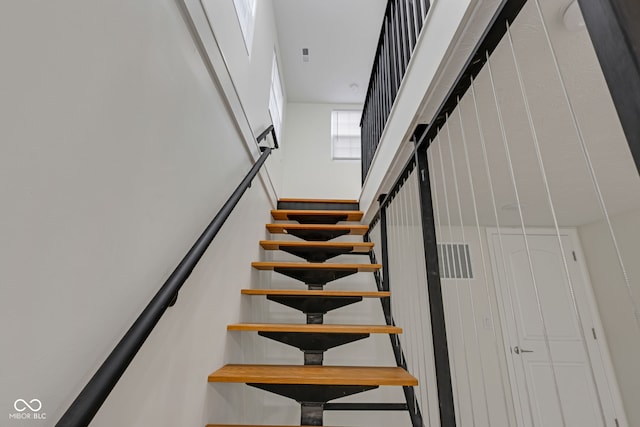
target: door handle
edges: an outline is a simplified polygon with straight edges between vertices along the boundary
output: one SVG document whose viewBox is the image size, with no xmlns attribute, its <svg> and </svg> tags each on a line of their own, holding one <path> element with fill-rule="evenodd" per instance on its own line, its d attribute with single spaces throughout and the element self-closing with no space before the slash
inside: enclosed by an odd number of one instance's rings
<svg viewBox="0 0 640 427">
<path fill-rule="evenodd" d="M 517 346 L 516 345 L 513 349 L 513 351 L 515 354 L 526 353 L 530 353 L 534 351 L 532 350 L 530 350 L 522 349 Z"/>
</svg>

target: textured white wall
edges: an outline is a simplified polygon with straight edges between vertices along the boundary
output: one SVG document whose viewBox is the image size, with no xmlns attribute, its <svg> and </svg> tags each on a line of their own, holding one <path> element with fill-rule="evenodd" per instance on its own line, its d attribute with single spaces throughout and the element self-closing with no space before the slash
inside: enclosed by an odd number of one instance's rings
<svg viewBox="0 0 640 427">
<path fill-rule="evenodd" d="M 606 337 L 628 420 L 630 426 L 640 425 L 640 409 L 637 404 L 637 397 L 640 393 L 640 373 L 637 362 L 640 357 L 640 312 L 635 314 L 606 222 L 601 221 L 579 227 L 579 233 L 588 266 L 590 277 Z M 637 302 L 640 294 L 640 266 L 637 261 L 640 250 L 640 210 L 617 215 L 611 218 L 613 228 L 630 282 L 630 286 Z"/>
<path fill-rule="evenodd" d="M 4 345 L 0 357 L 0 413 L 7 418 L 16 399 L 41 399 L 48 420 L 31 424 L 52 426 L 199 235 L 253 162 L 223 99 L 200 55 L 176 1 L 169 0 L 130 2 L 119 0 L 42 2 L 29 0 L 0 5 L 0 50 L 3 56 L 0 111 L 0 196 L 2 200 L 0 259 L 0 339 Z M 250 286 L 257 277 L 248 265 L 259 256 L 257 240 L 265 237 L 264 227 L 271 204 L 262 185 L 252 186 L 181 293 L 177 305 L 164 317 L 97 417 L 93 425 L 203 425 L 209 422 L 256 422 L 260 417 L 259 410 L 250 412 L 245 407 L 260 408 L 261 397 L 244 388 L 231 386 L 232 394 L 207 384 L 206 376 L 224 362 L 241 361 L 240 345 L 226 333 L 225 324 L 239 319 L 251 302 L 240 300 L 239 288 Z M 28 422 L 5 420 L 2 425 L 29 425 Z M 255 120 L 254 129 L 260 129 L 261 121 Z"/>
<path fill-rule="evenodd" d="M 342 104 L 324 104 L 291 103 L 287 104 L 287 120 L 285 124 L 283 149 L 284 157 L 284 163 L 281 197 L 330 198 L 359 199 L 361 183 L 360 161 L 334 161 L 331 157 L 331 111 L 335 109 L 361 109 L 362 105 Z"/>
</svg>

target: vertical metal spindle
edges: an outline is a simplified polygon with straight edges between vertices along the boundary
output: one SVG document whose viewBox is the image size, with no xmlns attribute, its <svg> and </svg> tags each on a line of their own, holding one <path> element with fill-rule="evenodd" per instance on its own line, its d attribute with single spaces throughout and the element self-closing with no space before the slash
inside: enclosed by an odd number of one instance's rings
<svg viewBox="0 0 640 427">
<path fill-rule="evenodd" d="M 385 194 L 381 194 L 378 199 L 380 206 L 380 217 L 379 224 L 380 228 L 381 252 L 382 276 L 382 291 L 390 291 L 390 276 L 389 267 L 388 244 L 387 217 L 386 207 L 383 202 L 387 195 Z M 383 298 L 382 301 L 384 313 L 388 324 L 392 324 L 392 315 L 390 298 Z"/>
<path fill-rule="evenodd" d="M 400 87 L 402 79 L 404 75 L 404 69 L 402 68 L 403 60 L 403 51 L 401 34 L 400 21 L 400 15 L 399 0 L 391 0 L 393 4 L 393 22 L 395 37 L 396 51 L 396 55 L 394 59 L 397 71 L 397 90 Z"/>
<path fill-rule="evenodd" d="M 444 206 L 446 215 L 444 219 L 447 221 L 448 235 L 449 242 L 453 242 L 452 221 L 447 187 L 446 172 L 443 153 L 445 149 L 439 135 L 437 147 L 439 155 L 440 168 L 442 183 Z M 452 279 L 456 292 L 458 307 L 458 314 L 460 326 L 460 334 L 462 345 L 462 355 L 466 361 L 466 356 L 465 341 L 462 318 L 460 316 L 460 304 L 457 274 L 453 250 L 453 244 L 446 245 L 448 255 L 449 267 L 451 273 L 448 277 Z M 453 340 L 451 353 L 453 366 L 454 380 L 454 391 L 457 402 L 458 414 L 458 421 L 463 425 L 462 411 L 461 384 L 460 377 L 462 376 L 457 367 L 455 356 L 458 352 L 456 340 Z M 448 131 L 448 115 L 444 121 Z M 450 134 L 446 142 L 450 142 Z M 468 380 L 468 368 L 467 370 L 467 382 Z M 448 317 L 452 319 L 452 314 Z"/>
<path fill-rule="evenodd" d="M 418 257 L 423 256 L 422 249 L 417 247 L 416 237 L 414 227 L 415 219 L 413 213 L 414 201 L 413 193 L 416 189 L 413 184 L 416 173 L 415 169 L 409 173 L 403 187 L 403 197 L 405 210 L 404 215 L 406 223 L 404 227 L 405 233 L 405 244 L 408 249 L 408 253 L 405 259 L 405 264 L 410 264 L 404 269 L 409 273 L 409 277 L 406 282 L 411 294 L 412 328 L 415 332 L 414 345 L 416 356 L 414 359 L 414 368 L 419 379 L 418 394 L 420 398 L 420 402 L 424 402 L 424 389 L 426 385 L 424 381 L 427 377 L 425 369 L 424 342 L 428 336 L 424 330 L 423 319 L 422 315 L 425 310 L 421 306 L 420 289 L 425 283 L 419 281 L 419 266 Z"/>
<path fill-rule="evenodd" d="M 485 256 L 484 247 L 482 243 L 483 237 L 480 224 L 475 186 L 468 149 L 466 134 L 462 120 L 462 113 L 460 116 L 460 123 L 462 134 L 462 144 L 464 149 L 465 159 L 469 181 L 473 206 L 473 210 L 479 245 L 479 249 L 484 282 L 484 289 L 487 301 L 493 339 L 496 360 L 499 360 L 501 351 L 494 323 L 494 312 L 489 285 L 489 280 L 487 272 L 487 261 Z M 498 369 L 500 377 L 500 383 L 503 399 L 505 413 L 508 417 L 509 407 L 507 399 L 507 391 L 505 387 L 505 378 L 503 369 Z M 488 425 L 491 425 L 491 420 L 488 402 L 485 401 L 487 413 L 487 419 Z M 484 371 L 483 369 L 482 374 L 485 393 L 488 396 L 488 391 Z M 471 82 L 473 101 L 475 106 L 475 93 L 473 90 L 474 82 L 472 78 Z M 482 129 L 479 128 L 479 135 L 482 140 Z M 512 396 L 511 391 L 508 394 Z"/>
<path fill-rule="evenodd" d="M 437 166 L 434 160 L 434 145 L 437 141 L 430 141 L 427 150 L 427 160 L 429 167 L 428 171 L 429 173 L 431 191 L 433 204 L 434 220 L 435 234 L 436 242 L 439 241 L 442 233 L 442 228 L 440 216 L 440 209 L 438 191 Z M 444 265 L 438 251 L 439 273 L 441 276 L 444 271 Z M 425 279 L 426 277 L 426 262 L 425 264 Z M 418 179 L 418 187 L 420 186 L 420 182 Z M 435 371 L 435 360 L 434 362 L 434 373 Z M 434 326 L 430 324 L 430 329 Z M 439 134 L 437 138 L 439 142 Z M 427 293 L 427 299 L 428 297 L 428 291 Z"/>
<path fill-rule="evenodd" d="M 426 21 L 426 17 L 428 13 L 428 11 L 430 7 L 430 1 L 428 0 L 419 0 L 420 4 L 421 4 L 422 18 L 423 22 L 425 22 Z"/>
<path fill-rule="evenodd" d="M 382 270 L 383 268 L 382 286 L 383 290 L 390 290 L 390 271 L 389 252 L 391 245 L 389 245 L 389 238 L 387 208 L 383 201 L 386 199 L 386 195 L 381 195 L 378 200 L 380 204 L 380 243 Z M 403 390 L 412 424 L 412 427 L 424 427 L 420 409 L 416 402 L 414 389 L 411 387 L 403 387 Z M 407 369 L 406 359 L 402 351 L 398 335 L 390 335 L 390 338 L 397 366 Z M 382 298 L 382 304 L 387 324 L 394 324 L 394 320 L 391 311 L 392 311 L 390 298 Z M 397 248 L 397 245 L 392 246 Z"/>
<path fill-rule="evenodd" d="M 547 325 L 542 307 L 541 298 L 533 266 L 532 258 L 526 230 L 520 197 L 511 155 L 503 117 L 501 108 L 498 100 L 495 81 L 490 60 L 487 64 L 498 117 L 502 138 L 503 145 L 508 162 L 510 177 L 513 185 L 518 215 L 523 236 L 525 250 L 527 255 L 528 267 L 532 281 L 538 314 L 541 323 L 544 341 L 553 381 L 555 394 L 560 412 L 561 421 L 563 426 L 567 425 L 559 389 L 556 370 L 550 344 Z M 510 38 L 510 27 L 507 22 L 507 33 Z"/>
<path fill-rule="evenodd" d="M 416 32 L 415 13 L 414 0 L 405 0 L 407 25 L 408 41 L 410 57 L 413 52 L 416 43 L 417 37 Z"/>
<path fill-rule="evenodd" d="M 640 64 L 632 59 L 637 59 L 638 51 L 633 43 L 616 43 L 615 47 L 608 43 L 607 37 L 616 38 L 616 41 L 628 39 L 621 33 L 631 31 L 637 34 L 638 28 L 633 19 L 637 14 L 617 14 L 613 17 L 614 2 L 590 2 L 579 0 L 581 8 L 585 12 L 585 18 L 588 30 L 600 32 L 604 37 L 593 39 L 594 46 L 603 66 L 603 71 L 608 81 L 612 77 L 625 84 L 610 85 L 612 97 L 617 106 L 620 119 L 638 170 L 640 171 L 640 148 L 638 132 L 628 132 L 639 123 L 637 111 L 640 102 L 634 95 L 637 90 L 640 73 Z M 578 144 L 588 168 L 592 182 L 614 246 L 616 254 L 625 282 L 625 289 L 633 306 L 636 327 L 640 328 L 640 306 L 637 296 L 631 286 L 631 282 L 623 260 L 607 207 L 605 203 L 587 145 L 571 99 L 568 93 L 564 77 L 561 71 L 555 49 L 551 40 L 546 22 L 544 18 L 539 0 L 534 0 L 542 23 L 545 36 L 562 89 L 564 99 L 570 113 Z M 620 58 L 629 56 L 625 67 L 619 66 L 618 62 Z M 637 2 L 628 2 L 627 8 L 630 12 L 632 7 L 637 11 L 638 7 Z M 616 61 L 601 61 L 608 55 L 615 56 Z M 609 20 L 608 25 L 604 25 L 603 19 Z M 622 103 L 626 104 L 621 113 L 620 111 Z M 636 91 L 629 90 L 630 87 L 635 87 Z M 621 73 L 626 76 L 621 78 Z"/>
<path fill-rule="evenodd" d="M 427 284 L 429 291 L 430 318 L 432 327 L 432 334 L 440 419 L 441 427 L 456 427 L 456 422 L 448 347 L 441 282 L 438 261 L 436 237 L 432 199 L 431 186 L 429 177 L 427 156 L 425 150 L 415 150 L 416 166 L 418 175 L 421 218 L 427 275 Z"/>
<path fill-rule="evenodd" d="M 391 96 L 392 104 L 395 100 L 399 86 L 398 81 L 398 74 L 397 61 L 398 55 L 397 51 L 396 34 L 393 17 L 394 9 L 394 5 L 392 1 L 389 1 L 389 12 L 386 19 L 389 41 L 389 55 L 388 62 L 391 80 Z"/>
<path fill-rule="evenodd" d="M 563 267 L 569 288 L 572 305 L 572 312 L 578 325 L 583 325 L 581 316 L 575 294 L 573 282 L 569 269 L 562 240 L 558 221 L 553 201 L 551 194 L 551 190 L 543 159 L 539 140 L 530 105 L 527 94 L 516 53 L 511 32 L 508 32 L 508 37 L 513 59 L 524 104 L 531 134 L 534 145 L 539 167 L 545 188 L 546 193 L 556 232 L 559 247 L 562 257 Z M 584 329 L 579 327 L 579 332 L 583 349 L 587 357 L 591 377 L 594 387 L 597 383 L 590 352 L 587 345 Z M 607 426 L 604 414 L 604 409 L 599 391 L 596 386 L 596 392 L 598 399 L 599 410 L 603 426 Z M 545 21 L 543 15 L 540 13 L 541 21 Z"/>
<path fill-rule="evenodd" d="M 498 236 L 502 271 L 507 271 L 504 244 L 500 219 L 498 213 L 496 198 L 491 170 L 489 163 L 488 151 L 483 131 L 476 94 L 475 86 L 473 84 L 471 87 L 477 121 L 480 132 L 480 144 L 482 149 L 483 161 L 488 182 L 491 202 Z M 534 426 L 533 409 L 529 389 L 525 387 L 525 396 L 528 409 L 530 425 Z M 503 296 L 501 298 L 505 307 L 509 304 L 512 306 L 516 305 L 511 291 L 511 287 L 506 286 L 508 301 L 505 303 Z M 516 340 L 520 343 L 520 334 L 516 327 L 514 330 Z M 490 68 L 490 58 L 488 53 L 485 53 L 487 66 Z"/>
<path fill-rule="evenodd" d="M 381 44 L 379 54 L 378 61 L 380 72 L 380 79 L 381 83 L 380 88 L 381 108 L 381 112 L 382 116 L 386 119 L 387 115 L 386 108 L 386 68 L 385 55 L 386 46 L 385 42 L 384 33 L 383 34 L 380 41 Z M 384 25 L 382 31 L 384 32 Z"/>
<path fill-rule="evenodd" d="M 478 333 L 477 318 L 474 299 L 472 292 L 471 279 L 469 274 L 466 282 L 469 295 L 470 311 L 475 341 L 476 349 L 473 353 L 477 354 L 484 393 L 483 394 L 487 420 L 487 425 L 490 425 L 488 395 L 485 375 L 484 374 L 484 366 Z M 458 176 L 458 167 L 456 163 L 453 151 L 453 145 L 450 140 L 449 146 L 451 154 L 451 162 L 454 179 L 456 200 L 458 205 L 458 211 L 463 244 L 467 242 L 465 229 L 462 212 L 462 200 L 460 194 Z M 458 112 L 461 134 L 463 144 L 466 139 L 462 118 L 462 110 L 459 98 L 458 101 Z M 471 388 L 470 379 L 469 377 L 468 382 L 470 389 L 470 395 L 471 399 L 474 394 Z M 472 412 L 472 416 L 475 420 L 475 415 L 473 407 L 473 399 L 471 402 Z M 469 367 L 467 362 L 467 372 L 469 372 Z M 468 354 L 465 351 L 465 360 Z"/>
<path fill-rule="evenodd" d="M 422 8 L 422 2 L 419 0 L 414 0 L 414 6 L 415 10 L 414 17 L 415 21 L 416 37 L 416 41 L 417 41 L 420 35 L 423 25 L 424 19 L 423 21 Z"/>
<path fill-rule="evenodd" d="M 408 36 L 407 25 L 406 0 L 397 0 L 399 8 L 399 26 L 402 54 L 401 70 L 401 74 L 404 79 L 404 77 L 409 60 L 410 52 Z"/>
</svg>

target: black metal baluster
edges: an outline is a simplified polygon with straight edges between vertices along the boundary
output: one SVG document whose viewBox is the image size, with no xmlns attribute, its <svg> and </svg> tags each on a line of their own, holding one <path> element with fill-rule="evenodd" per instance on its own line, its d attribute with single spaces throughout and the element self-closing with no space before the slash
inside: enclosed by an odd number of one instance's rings
<svg viewBox="0 0 640 427">
<path fill-rule="evenodd" d="M 427 285 L 428 289 L 434 358 L 440 413 L 441 427 L 455 427 L 456 423 L 451 375 L 442 292 L 439 268 L 432 197 L 429 175 L 428 162 L 426 148 L 414 151 L 419 183 L 419 193 L 425 258 L 427 273 Z"/>
</svg>

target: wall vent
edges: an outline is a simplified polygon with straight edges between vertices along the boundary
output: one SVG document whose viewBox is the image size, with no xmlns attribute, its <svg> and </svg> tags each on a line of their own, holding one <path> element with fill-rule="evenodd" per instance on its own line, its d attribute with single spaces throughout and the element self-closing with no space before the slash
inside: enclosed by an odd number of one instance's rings
<svg viewBox="0 0 640 427">
<path fill-rule="evenodd" d="M 468 244 L 449 243 L 438 244 L 438 253 L 440 273 L 440 277 L 443 279 L 473 279 L 473 273 L 471 265 L 470 250 Z"/>
</svg>

